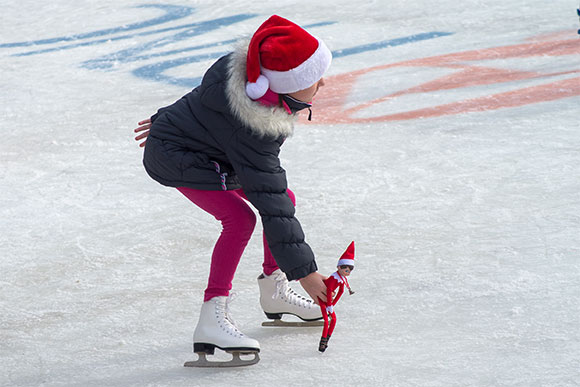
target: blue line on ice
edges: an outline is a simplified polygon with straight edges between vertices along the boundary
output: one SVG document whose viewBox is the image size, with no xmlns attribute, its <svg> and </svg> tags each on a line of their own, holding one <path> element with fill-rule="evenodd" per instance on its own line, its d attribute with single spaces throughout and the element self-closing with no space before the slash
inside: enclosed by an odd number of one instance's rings
<svg viewBox="0 0 580 387">
<path fill-rule="evenodd" d="M 333 57 L 337 58 L 360 53 L 384 48 L 397 46 L 420 41 L 425 40 L 452 35 L 454 33 L 448 32 L 444 32 L 434 31 L 432 32 L 422 33 L 405 37 L 387 40 L 358 46 L 350 48 L 333 51 Z"/>
<path fill-rule="evenodd" d="M 194 8 L 170 5 L 154 4 L 146 5 L 137 6 L 137 8 L 158 8 L 163 10 L 167 13 L 159 17 L 128 25 L 105 29 L 68 36 L 37 40 L 33 41 L 0 44 L 0 48 L 21 47 L 50 44 L 62 42 L 66 42 L 84 39 L 88 39 L 108 35 L 145 28 L 183 18 L 188 16 L 194 12 Z"/>
</svg>

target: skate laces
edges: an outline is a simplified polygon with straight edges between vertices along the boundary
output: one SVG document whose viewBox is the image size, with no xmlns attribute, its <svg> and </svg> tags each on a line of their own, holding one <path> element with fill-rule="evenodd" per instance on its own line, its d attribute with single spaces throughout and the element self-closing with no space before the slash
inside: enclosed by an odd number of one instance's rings
<svg viewBox="0 0 580 387">
<path fill-rule="evenodd" d="M 289 285 L 286 275 L 283 273 L 278 273 L 274 279 L 276 283 L 276 291 L 272 298 L 275 299 L 281 298 L 287 300 L 287 302 L 292 303 L 298 306 L 304 307 L 308 307 L 312 305 L 312 301 L 295 292 Z"/>
<path fill-rule="evenodd" d="M 230 306 L 233 301 L 237 298 L 237 293 L 233 292 L 231 292 L 229 296 L 227 298 L 225 304 L 225 311 L 226 319 L 227 319 L 236 327 L 237 325 L 235 321 L 232 316 Z"/>
<path fill-rule="evenodd" d="M 232 293 L 222 302 L 217 302 L 216 305 L 217 313 L 223 316 L 224 321 L 224 325 L 230 330 L 237 334 L 241 337 L 245 335 L 238 329 L 235 321 L 232 316 L 230 306 L 231 302 L 237 297 L 237 293 Z"/>
</svg>

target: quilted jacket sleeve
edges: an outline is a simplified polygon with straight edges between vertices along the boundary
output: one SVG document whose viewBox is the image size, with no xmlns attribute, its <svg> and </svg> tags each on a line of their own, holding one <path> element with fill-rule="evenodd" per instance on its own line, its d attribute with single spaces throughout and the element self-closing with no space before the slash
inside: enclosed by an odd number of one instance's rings
<svg viewBox="0 0 580 387">
<path fill-rule="evenodd" d="M 305 241 L 305 237 L 301 226 L 295 215 L 295 208 L 286 191 L 287 187 L 286 173 L 280 164 L 279 153 L 282 140 L 256 136 L 243 129 L 238 129 L 234 134 L 228 144 L 226 153 L 240 181 L 247 198 L 259 212 L 268 244 L 275 260 L 280 268 L 287 276 L 289 280 L 300 279 L 317 270 L 314 255 L 310 247 Z"/>
</svg>

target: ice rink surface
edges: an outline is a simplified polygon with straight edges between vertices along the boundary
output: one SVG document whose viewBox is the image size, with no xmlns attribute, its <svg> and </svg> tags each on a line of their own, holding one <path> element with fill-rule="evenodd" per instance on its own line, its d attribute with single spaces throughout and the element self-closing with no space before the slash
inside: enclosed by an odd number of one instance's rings
<svg viewBox="0 0 580 387">
<path fill-rule="evenodd" d="M 576 1 L 315 1 L 311 2 L 179 1 L 1 1 L 0 25 L 0 385 L 5 386 L 517 386 L 580 386 L 580 59 Z M 185 369 L 181 364 L 195 358 L 190 347 L 209 267 L 209 257 L 221 226 L 175 191 L 148 179 L 141 165 L 142 151 L 132 138 L 137 122 L 191 90 L 213 60 L 275 13 L 295 21 L 326 41 L 335 56 L 325 87 L 316 100 L 312 123 L 301 122 L 280 155 L 298 201 L 297 213 L 322 273 L 332 274 L 337 258 L 353 239 L 357 246 L 357 267 L 349 281 L 357 293 L 337 304 L 338 325 L 327 352 L 317 352 L 320 328 L 264 329 L 256 281 L 261 269 L 261 229 L 258 225 L 235 278 L 233 313 L 243 331 L 261 342 L 261 363 L 251 367 L 223 370 Z"/>
</svg>

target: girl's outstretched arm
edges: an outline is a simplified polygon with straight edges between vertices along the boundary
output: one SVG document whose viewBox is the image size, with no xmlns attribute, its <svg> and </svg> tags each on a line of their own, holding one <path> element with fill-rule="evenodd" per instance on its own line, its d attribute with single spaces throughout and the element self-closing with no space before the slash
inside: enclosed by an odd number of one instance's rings
<svg viewBox="0 0 580 387">
<path fill-rule="evenodd" d="M 303 279 L 301 283 L 306 285 L 305 289 L 314 300 L 323 293 L 324 285 L 320 276 L 313 275 L 311 285 L 309 279 L 304 282 L 304 278 L 317 271 L 317 267 L 313 251 L 307 243 L 301 225 L 295 215 L 295 207 L 287 192 L 286 172 L 282 167 L 278 156 L 284 137 L 275 138 L 259 135 L 245 127 L 241 126 L 231 137 L 226 147 L 226 154 L 237 176 L 247 198 L 258 211 L 261 217 L 264 232 L 268 245 L 277 264 L 290 280 Z"/>
</svg>

